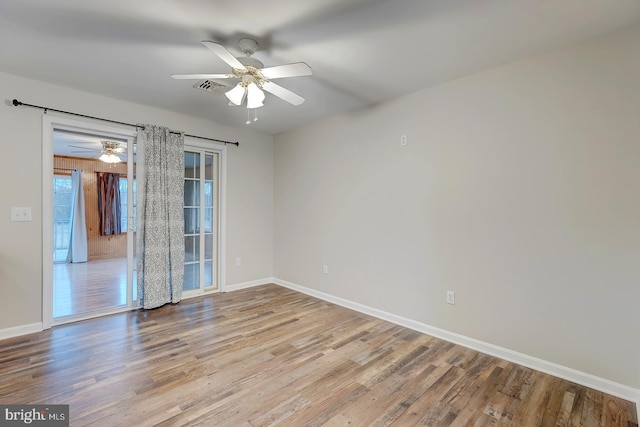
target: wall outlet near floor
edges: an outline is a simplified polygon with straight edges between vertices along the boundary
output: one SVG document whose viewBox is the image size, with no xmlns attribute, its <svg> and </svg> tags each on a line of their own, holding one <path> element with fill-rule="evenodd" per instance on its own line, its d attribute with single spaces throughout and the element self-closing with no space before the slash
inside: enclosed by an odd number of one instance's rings
<svg viewBox="0 0 640 427">
<path fill-rule="evenodd" d="M 235 266 L 241 266 L 241 258 L 237 257 L 239 258 L 236 258 L 235 262 Z"/>
<path fill-rule="evenodd" d="M 328 266 L 329 265 L 323 265 L 323 274 L 327 274 L 329 273 Z"/>
<path fill-rule="evenodd" d="M 446 294 L 446 302 L 449 304 L 455 304 L 455 292 L 453 291 L 447 291 Z"/>
<path fill-rule="evenodd" d="M 407 139 L 407 135 L 405 134 L 406 135 L 401 135 L 400 140 L 400 145 L 403 146 L 407 146 L 408 142 Z"/>
</svg>

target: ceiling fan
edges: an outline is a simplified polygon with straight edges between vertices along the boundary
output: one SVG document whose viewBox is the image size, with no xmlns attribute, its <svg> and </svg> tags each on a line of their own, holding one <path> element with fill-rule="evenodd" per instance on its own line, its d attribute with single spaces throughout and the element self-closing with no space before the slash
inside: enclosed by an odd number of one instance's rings
<svg viewBox="0 0 640 427">
<path fill-rule="evenodd" d="M 265 98 L 264 90 L 296 106 L 304 103 L 304 98 L 272 81 L 280 78 L 312 75 L 312 69 L 305 63 L 301 62 L 269 67 L 264 67 L 263 63 L 256 59 L 251 57 L 257 49 L 258 44 L 255 40 L 248 38 L 242 38 L 239 42 L 240 49 L 245 53 L 246 57 L 236 57 L 221 44 L 211 41 L 202 41 L 202 44 L 228 64 L 231 68 L 231 73 L 217 74 L 175 74 L 170 77 L 177 79 L 203 79 L 207 80 L 194 86 L 209 91 L 219 92 L 222 88 L 231 105 L 239 106 L 246 102 L 246 107 L 251 110 L 264 106 L 263 102 Z M 211 81 L 212 80 L 225 79 L 240 80 L 232 89 L 228 90 L 227 86 Z"/>
<path fill-rule="evenodd" d="M 94 148 L 69 145 L 69 147 L 78 148 L 82 150 L 71 151 L 72 153 L 91 152 L 97 152 L 101 155 L 97 159 L 106 163 L 119 163 L 123 161 L 123 157 L 126 150 L 123 143 L 115 141 L 101 140 L 102 148 Z"/>
</svg>

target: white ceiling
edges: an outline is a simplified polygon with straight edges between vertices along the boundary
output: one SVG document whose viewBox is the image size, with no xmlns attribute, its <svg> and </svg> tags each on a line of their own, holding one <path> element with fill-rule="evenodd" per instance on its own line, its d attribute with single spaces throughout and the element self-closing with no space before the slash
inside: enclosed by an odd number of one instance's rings
<svg viewBox="0 0 640 427">
<path fill-rule="evenodd" d="M 341 113 L 358 109 L 401 95 L 546 51 L 565 47 L 640 22 L 640 0 L 325 0 L 321 1 L 263 0 L 120 0 L 98 1 L 64 0 L 0 0 L 0 71 L 204 118 L 237 127 L 249 126 L 256 131 L 274 134 Z M 268 94 L 257 122 L 245 126 L 246 110 L 240 107 L 228 107 L 226 97 L 191 88 L 195 81 L 170 79 L 171 74 L 228 72 L 228 66 L 199 42 L 207 39 L 221 42 L 236 54 L 237 42 L 245 34 L 258 39 L 262 49 L 254 55 L 267 66 L 303 61 L 312 67 L 314 76 L 283 79 L 277 82 L 307 99 L 298 108 Z M 29 103 L 17 93 L 2 95 Z M 91 110 L 78 112 L 91 115 Z"/>
</svg>

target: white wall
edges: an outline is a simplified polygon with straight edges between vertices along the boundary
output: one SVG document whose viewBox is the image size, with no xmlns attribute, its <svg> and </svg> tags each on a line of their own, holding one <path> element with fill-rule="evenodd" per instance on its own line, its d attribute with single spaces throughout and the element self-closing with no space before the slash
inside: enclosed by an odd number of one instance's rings
<svg viewBox="0 0 640 427">
<path fill-rule="evenodd" d="M 273 218 L 273 137 L 233 128 L 174 113 L 0 73 L 0 92 L 4 98 L 0 108 L 0 147 L 3 159 L 0 168 L 1 195 L 0 204 L 0 331 L 41 322 L 42 284 L 42 112 L 35 109 L 11 106 L 11 99 L 16 98 L 27 103 L 46 106 L 131 123 L 150 123 L 162 125 L 192 134 L 240 142 L 240 147 L 227 146 L 227 284 L 234 284 L 272 276 Z M 33 222 L 10 222 L 10 210 L 11 206 L 32 207 Z M 242 267 L 235 267 L 233 263 L 236 256 L 244 257 Z"/>
<path fill-rule="evenodd" d="M 274 274 L 280 279 L 640 389 L 640 322 L 637 317 L 640 293 L 640 26 L 567 50 L 503 66 L 391 101 L 364 112 L 341 116 L 275 137 L 275 233 Z M 445 290 L 456 291 L 456 305 L 445 304 Z M 407 134 L 409 145 L 400 147 L 401 134 Z M 322 274 L 323 264 L 329 265 L 329 275 Z"/>
</svg>

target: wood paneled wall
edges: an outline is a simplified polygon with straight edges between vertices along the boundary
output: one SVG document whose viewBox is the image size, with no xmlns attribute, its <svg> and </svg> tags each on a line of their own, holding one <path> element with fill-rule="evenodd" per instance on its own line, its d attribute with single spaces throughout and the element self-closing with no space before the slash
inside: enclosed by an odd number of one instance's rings
<svg viewBox="0 0 640 427">
<path fill-rule="evenodd" d="M 123 234 L 115 236 L 99 236 L 98 192 L 96 172 L 104 172 L 119 173 L 126 176 L 127 168 L 127 163 L 108 164 L 95 159 L 91 159 L 61 156 L 54 156 L 54 173 L 58 175 L 71 175 L 69 170 L 56 170 L 55 168 L 70 169 L 81 169 L 82 173 L 85 201 L 85 211 L 87 231 L 87 242 L 88 258 L 92 259 L 122 257 L 126 257 L 126 234 L 124 229 Z"/>
</svg>

